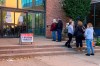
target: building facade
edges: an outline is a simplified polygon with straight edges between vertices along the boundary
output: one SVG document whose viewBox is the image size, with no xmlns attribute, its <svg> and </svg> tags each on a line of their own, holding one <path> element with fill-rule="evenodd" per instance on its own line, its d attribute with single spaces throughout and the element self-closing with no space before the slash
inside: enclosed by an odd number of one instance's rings
<svg viewBox="0 0 100 66">
<path fill-rule="evenodd" d="M 0 31 L 1 37 L 8 37 L 8 36 L 12 37 L 8 34 L 12 34 L 14 38 L 15 37 L 19 35 L 19 33 L 23 33 L 28 32 L 34 33 L 34 35 L 39 36 L 45 36 L 49 38 L 50 36 L 51 38 L 50 26 L 52 22 L 53 19 L 58 19 L 58 18 L 62 19 L 62 20 L 65 24 L 66 20 L 66 17 L 64 13 L 59 0 L 53 0 L 55 1 L 49 0 L 1 0 L 0 5 L 0 28 L 1 26 Z M 17 29 L 20 28 L 20 30 Z"/>
<path fill-rule="evenodd" d="M 64 24 L 67 22 L 67 18 L 63 10 L 61 5 L 61 1 L 59 0 L 53 0 L 55 1 L 50 0 L 46 0 L 46 35 L 48 38 L 51 37 L 50 26 L 52 22 L 53 19 L 58 19 L 58 18 L 62 19 L 62 20 Z"/>
<path fill-rule="evenodd" d="M 46 4 L 45 0 L 0 0 L 0 37 L 17 37 L 21 34 L 19 33 L 34 33 L 34 35 L 39 36 L 45 36 L 45 32 L 46 28 L 45 29 L 46 20 L 45 15 L 46 17 L 46 7 L 45 3 Z"/>
<path fill-rule="evenodd" d="M 50 38 L 51 37 L 50 26 L 52 22 L 53 19 L 58 19 L 58 18 L 62 19 L 62 20 L 64 24 L 64 27 L 68 19 L 67 18 L 62 8 L 61 0 L 52 0 L 54 1 L 50 0 L 0 0 L 0 37 L 17 37 L 21 34 L 19 33 L 34 33 L 35 36 L 44 36 L 48 38 Z M 91 12 L 87 17 L 86 21 L 88 22 L 92 22 L 96 28 L 98 26 L 99 28 L 100 15 L 99 0 L 92 0 L 91 8 Z"/>
<path fill-rule="evenodd" d="M 100 0 L 92 0 L 90 13 L 87 17 L 87 22 L 91 22 L 93 24 L 96 35 L 100 36 Z"/>
</svg>

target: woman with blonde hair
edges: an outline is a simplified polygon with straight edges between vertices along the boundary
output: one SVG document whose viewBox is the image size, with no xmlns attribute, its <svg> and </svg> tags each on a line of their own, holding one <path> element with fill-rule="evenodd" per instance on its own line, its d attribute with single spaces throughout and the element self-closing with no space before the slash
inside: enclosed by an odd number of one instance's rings
<svg viewBox="0 0 100 66">
<path fill-rule="evenodd" d="M 76 39 L 76 49 L 82 51 L 83 43 L 82 42 L 84 35 L 84 29 L 82 21 L 79 20 L 77 26 L 76 26 L 74 34 Z"/>
<path fill-rule="evenodd" d="M 92 23 L 88 23 L 87 26 L 87 28 L 85 32 L 86 44 L 87 48 L 87 52 L 86 56 L 94 55 L 94 49 L 92 45 L 93 39 L 93 35 L 94 31 L 93 28 Z"/>
</svg>

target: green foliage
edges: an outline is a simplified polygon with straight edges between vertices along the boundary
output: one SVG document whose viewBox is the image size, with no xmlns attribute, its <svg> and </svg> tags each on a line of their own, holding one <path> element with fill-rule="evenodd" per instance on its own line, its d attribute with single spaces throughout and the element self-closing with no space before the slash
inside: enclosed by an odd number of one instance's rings
<svg viewBox="0 0 100 66">
<path fill-rule="evenodd" d="M 100 38 L 97 38 L 96 45 L 96 46 L 100 46 Z"/>
<path fill-rule="evenodd" d="M 30 30 L 32 27 L 32 19 L 31 15 L 28 15 L 28 20 L 26 16 L 23 17 L 24 23 L 29 26 L 28 27 Z"/>
<path fill-rule="evenodd" d="M 0 0 L 0 3 L 1 5 L 5 3 L 5 0 Z"/>
<path fill-rule="evenodd" d="M 90 5 L 91 1 L 92 0 L 63 0 L 62 2 L 64 11 L 65 11 L 67 16 L 71 16 L 75 21 L 78 17 L 82 20 L 84 20 L 85 17 L 89 14 L 90 10 L 91 3 Z"/>
<path fill-rule="evenodd" d="M 2 14 L 2 19 L 5 20 L 6 14 L 6 12 L 4 10 Z M 0 23 L 1 21 L 1 20 L 0 18 Z M 1 15 L 0 17 L 1 18 Z"/>
<path fill-rule="evenodd" d="M 2 16 L 3 14 L 3 18 L 1 18 L 5 20 L 6 14 L 8 12 L 4 11 L 3 10 Z"/>
</svg>

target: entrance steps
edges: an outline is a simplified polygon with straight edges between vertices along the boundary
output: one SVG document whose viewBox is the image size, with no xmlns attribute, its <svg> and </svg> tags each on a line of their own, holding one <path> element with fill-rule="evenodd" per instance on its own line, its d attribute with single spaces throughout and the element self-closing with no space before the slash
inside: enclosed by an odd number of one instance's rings
<svg viewBox="0 0 100 66">
<path fill-rule="evenodd" d="M 14 58 L 17 57 L 22 57 L 33 56 L 31 57 L 40 56 L 47 56 L 58 55 L 62 55 L 75 54 L 76 52 L 69 50 L 68 52 L 68 48 L 65 47 L 61 45 L 41 45 L 37 46 L 31 45 L 12 45 L 8 46 L 0 46 L 0 59 Z"/>
<path fill-rule="evenodd" d="M 33 45 L 9 45 L 7 46 L 0 46 L 0 59 L 17 58 L 15 57 L 30 57 L 41 56 L 45 56 L 60 55 L 69 55 L 78 54 L 78 52 L 72 50 L 75 50 L 73 49 L 69 49 L 67 48 L 63 45 L 35 45 L 37 46 Z M 95 49 L 96 53 L 100 53 L 100 47 L 95 47 Z M 75 48 L 75 45 L 71 46 L 74 48 Z"/>
</svg>

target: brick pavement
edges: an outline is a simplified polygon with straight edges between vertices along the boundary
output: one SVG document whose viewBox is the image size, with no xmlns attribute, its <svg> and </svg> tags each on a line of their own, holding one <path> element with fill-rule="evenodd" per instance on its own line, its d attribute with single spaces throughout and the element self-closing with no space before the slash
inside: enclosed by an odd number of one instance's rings
<svg viewBox="0 0 100 66">
<path fill-rule="evenodd" d="M 64 55 L 60 55 L 46 56 L 33 57 L 29 58 L 24 58 L 10 59 L 12 58 L 9 59 L 0 61 L 0 66 L 99 66 L 100 62 L 100 54 L 97 54 L 94 56 L 87 57 L 83 54 L 85 53 L 77 53 L 79 54 Z M 52 42 L 51 39 L 47 39 L 43 37 L 36 37 L 35 36 L 33 45 L 58 45 L 58 44 L 62 45 L 66 42 L 65 41 L 59 42 Z M 18 39 L 17 38 L 13 39 L 9 39 L 5 38 L 7 39 L 0 39 L 0 46 L 2 46 L 7 45 L 5 46 L 12 45 L 20 45 L 18 43 Z M 69 51 L 69 49 L 68 49 L 65 51 Z M 71 51 L 73 51 L 72 49 Z"/>
</svg>

